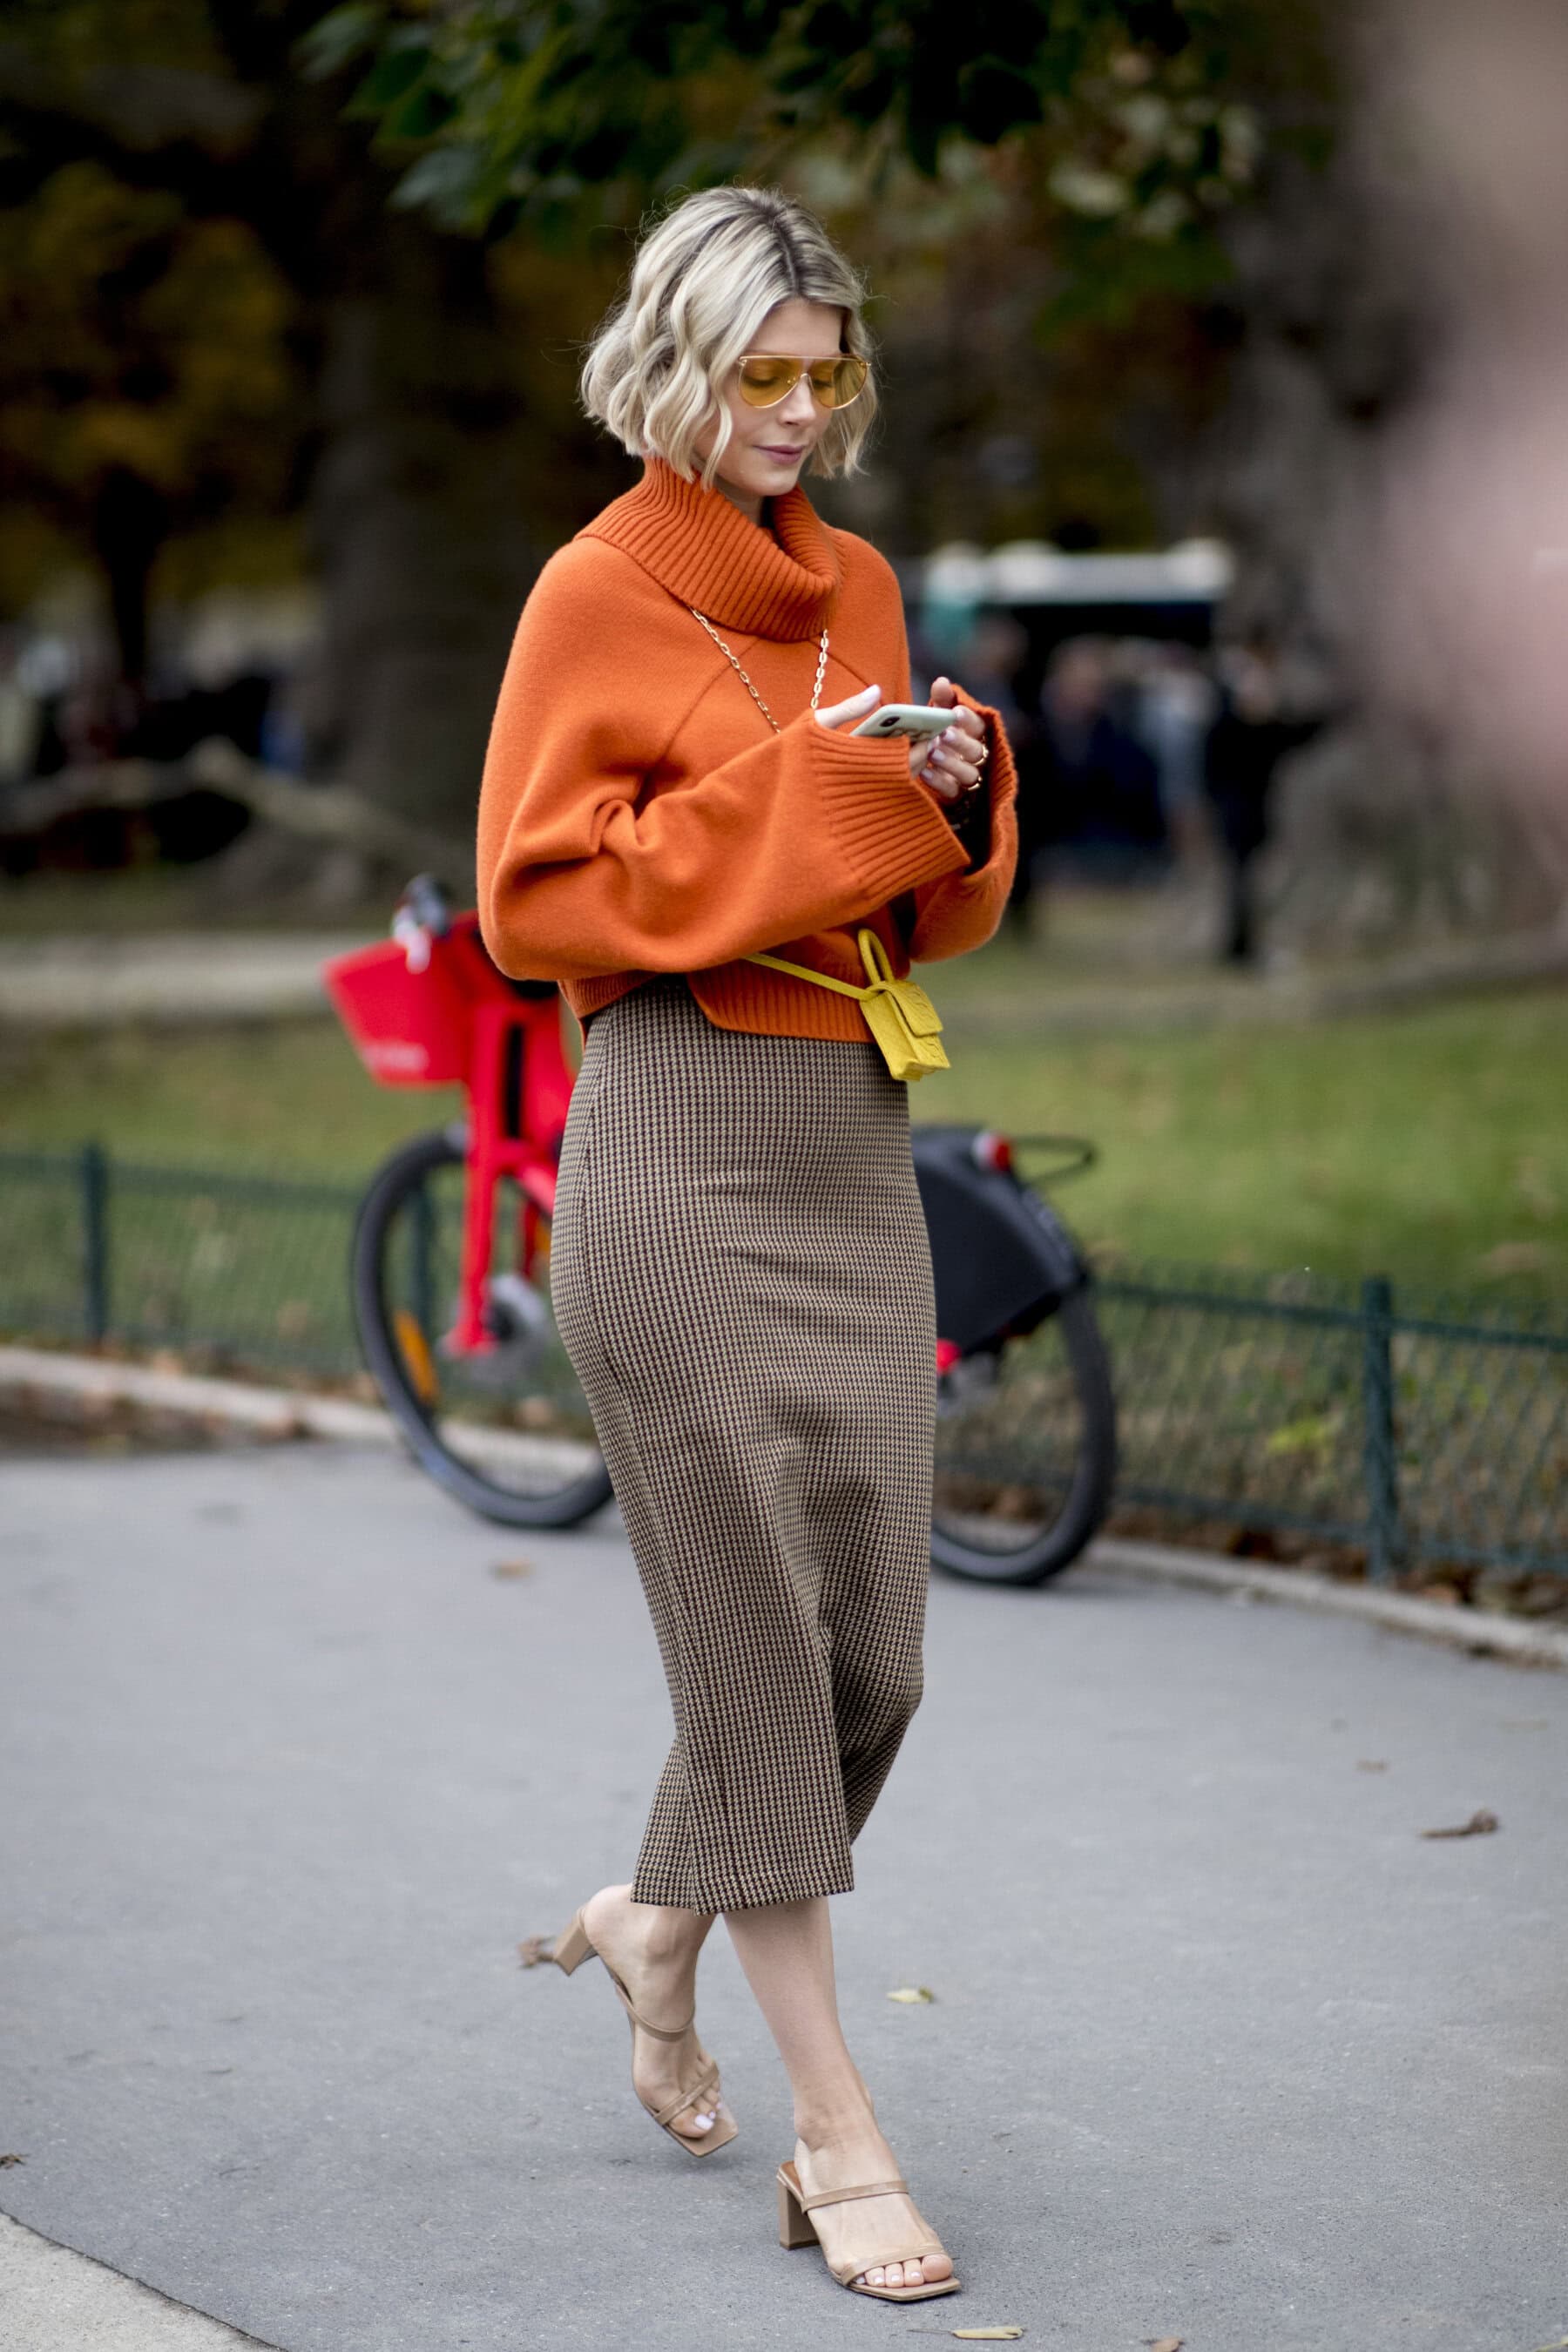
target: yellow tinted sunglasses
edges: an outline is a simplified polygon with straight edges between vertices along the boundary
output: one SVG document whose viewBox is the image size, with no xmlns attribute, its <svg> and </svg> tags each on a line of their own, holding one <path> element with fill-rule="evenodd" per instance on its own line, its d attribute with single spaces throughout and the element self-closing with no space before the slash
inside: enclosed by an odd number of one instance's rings
<svg viewBox="0 0 1568 2352">
<path fill-rule="evenodd" d="M 745 354 L 737 363 L 740 395 L 748 405 L 762 408 L 776 404 L 787 397 L 804 375 L 807 378 L 814 399 L 825 409 L 835 410 L 851 404 L 864 390 L 869 372 L 867 360 L 845 354 L 810 362 L 797 357 L 772 354 Z"/>
</svg>

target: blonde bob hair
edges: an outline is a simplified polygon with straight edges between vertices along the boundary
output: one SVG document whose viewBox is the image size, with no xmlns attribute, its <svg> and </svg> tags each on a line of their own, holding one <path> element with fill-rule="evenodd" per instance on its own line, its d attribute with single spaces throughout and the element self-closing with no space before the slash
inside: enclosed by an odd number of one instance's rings
<svg viewBox="0 0 1568 2352">
<path fill-rule="evenodd" d="M 589 347 L 580 385 L 584 405 L 633 456 L 658 454 L 688 481 L 697 478 L 696 440 L 717 413 L 718 431 L 700 478 L 710 488 L 732 427 L 722 393 L 773 308 L 792 298 L 838 309 L 843 316 L 842 345 L 850 355 L 870 359 L 872 349 L 859 311 L 867 295 L 862 280 L 808 210 L 778 189 L 731 186 L 695 194 L 679 202 L 642 238 L 625 295 L 606 317 Z M 825 475 L 854 473 L 877 404 L 873 376 L 858 400 L 832 415 L 810 461 L 811 470 Z"/>
</svg>

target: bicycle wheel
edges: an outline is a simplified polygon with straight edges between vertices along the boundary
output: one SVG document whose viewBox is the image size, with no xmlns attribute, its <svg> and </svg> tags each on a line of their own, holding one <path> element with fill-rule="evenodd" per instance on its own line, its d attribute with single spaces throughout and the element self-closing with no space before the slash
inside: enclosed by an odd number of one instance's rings
<svg viewBox="0 0 1568 2352">
<path fill-rule="evenodd" d="M 1038 1584 L 1071 1565 L 1100 1525 L 1110 1506 L 1116 1468 L 1115 1408 L 1109 1360 L 1087 1286 L 1075 1290 L 1034 1331 L 962 1360 L 939 1383 L 931 1558 L 937 1565 L 961 1577 L 998 1583 Z"/>
<path fill-rule="evenodd" d="M 466 1166 L 461 1130 L 425 1135 L 401 1149 L 379 1170 L 361 1206 L 353 1244 L 353 1297 L 364 1359 L 409 1449 L 424 1469 L 457 1498 L 483 1517 L 513 1527 L 562 1527 L 575 1524 L 610 1499 L 611 1488 L 587 1406 L 554 1327 L 545 1283 L 526 1279 L 496 1252 L 490 1285 L 490 1320 L 499 1346 L 485 1356 L 450 1355 L 442 1342 L 456 1320 Z M 518 1230 L 516 1189 L 502 1183 L 496 1222 L 497 1235 Z"/>
</svg>

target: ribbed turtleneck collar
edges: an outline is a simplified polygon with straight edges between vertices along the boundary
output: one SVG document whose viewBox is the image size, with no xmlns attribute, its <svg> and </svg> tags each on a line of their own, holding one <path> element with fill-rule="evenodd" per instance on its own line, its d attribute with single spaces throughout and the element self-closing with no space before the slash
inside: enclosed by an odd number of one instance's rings
<svg viewBox="0 0 1568 2352">
<path fill-rule="evenodd" d="M 611 504 L 581 533 L 622 548 L 669 592 L 718 625 L 783 642 L 814 637 L 827 625 L 841 579 L 837 550 L 799 485 L 772 502 L 773 533 L 751 522 L 722 492 L 684 480 L 661 458 L 649 459 L 641 483 Z"/>
</svg>

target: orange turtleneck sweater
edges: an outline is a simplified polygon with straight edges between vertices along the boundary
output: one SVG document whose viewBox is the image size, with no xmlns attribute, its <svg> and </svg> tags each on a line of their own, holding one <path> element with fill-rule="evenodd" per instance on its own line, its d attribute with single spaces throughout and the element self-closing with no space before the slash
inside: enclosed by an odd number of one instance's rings
<svg viewBox="0 0 1568 2352">
<path fill-rule="evenodd" d="M 581 1020 L 657 973 L 684 973 L 705 1014 L 721 1027 L 769 1034 L 864 1041 L 868 1028 L 855 1001 L 740 959 L 763 950 L 859 985 L 866 977 L 854 935 L 868 923 L 880 934 L 895 971 L 976 948 L 996 929 L 1016 856 L 1014 765 L 997 716 L 988 710 L 990 842 L 975 866 L 931 795 L 910 776 L 907 746 L 822 728 L 808 705 L 824 626 L 831 640 L 821 700 L 830 706 L 877 682 L 886 701 L 909 699 L 909 665 L 900 591 L 889 565 L 863 540 L 824 525 L 799 488 L 772 504 L 773 533 L 751 522 L 721 491 L 705 491 L 654 459 L 642 479 L 547 562 L 523 610 L 500 688 L 483 775 L 478 844 L 480 927 L 492 956 L 512 976 L 557 980 Z M 690 607 L 721 632 L 780 725 L 777 734 Z"/>
</svg>

